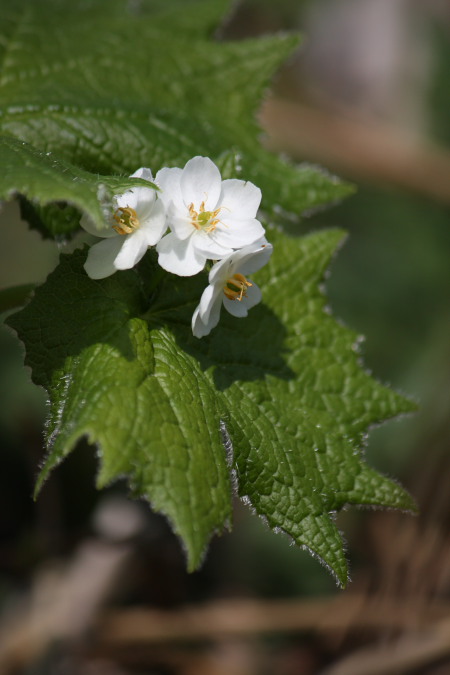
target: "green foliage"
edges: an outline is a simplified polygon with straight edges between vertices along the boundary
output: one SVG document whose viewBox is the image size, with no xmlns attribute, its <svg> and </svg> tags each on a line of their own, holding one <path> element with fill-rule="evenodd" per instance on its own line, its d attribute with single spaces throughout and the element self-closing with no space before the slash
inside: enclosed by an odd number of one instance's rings
<svg viewBox="0 0 450 675">
<path fill-rule="evenodd" d="M 19 286 L 15 286 L 0 290 L 0 313 L 2 313 L 19 307 L 25 304 L 25 302 L 31 298 L 35 285 L 33 284 L 24 284 Z"/>
<path fill-rule="evenodd" d="M 78 212 L 65 204 L 75 206 L 87 212 L 100 230 L 106 227 L 104 215 L 104 210 L 111 210 L 113 195 L 135 185 L 149 186 L 149 181 L 111 176 L 102 176 L 90 173 L 66 161 L 52 157 L 51 152 L 45 153 L 24 142 L 8 136 L 0 136 L 0 156 L 2 161 L 4 172 L 0 179 L 0 197 L 6 199 L 17 194 L 21 197 L 22 216 L 27 217 L 31 225 L 42 231 L 56 235 L 63 235 L 76 228 L 79 222 Z M 67 209 L 72 216 L 72 220 L 67 219 Z M 57 202 L 63 202 L 60 207 Z M 58 217 L 58 210 L 62 211 Z"/>
<path fill-rule="evenodd" d="M 187 547 L 191 569 L 198 565 L 211 532 L 226 525 L 230 518 L 230 468 L 237 475 L 240 494 L 274 527 L 278 527 L 322 558 L 345 584 L 347 573 L 340 537 L 329 514 L 350 502 L 414 508 L 410 498 L 398 486 L 363 464 L 360 448 L 367 425 L 411 409 L 411 404 L 377 383 L 361 370 L 355 350 L 356 336 L 324 313 L 324 299 L 317 286 L 343 233 L 335 230 L 297 239 L 271 232 L 275 250 L 272 262 L 257 277 L 264 291 L 265 304 L 255 308 L 245 322 L 223 315 L 220 328 L 201 341 L 192 336 L 189 322 L 207 278 L 205 274 L 186 279 L 163 274 L 151 254 L 135 269 L 98 282 L 88 279 L 82 267 L 85 251 L 66 256 L 29 305 L 9 320 L 26 344 L 34 379 L 51 393 L 51 412 L 48 433 L 48 456 L 37 487 L 84 434 L 99 445 L 100 468 L 98 483 L 100 487 L 126 473 L 134 493 L 144 495 L 168 516 Z M 223 447 L 221 429 L 228 452 L 228 468 Z"/>
<path fill-rule="evenodd" d="M 254 120 L 261 98 L 275 69 L 292 51 L 299 41 L 295 36 L 288 36 L 231 43 L 213 43 L 208 34 L 227 4 L 219 0 L 191 0 L 187 2 L 141 2 L 142 11 L 122 0 L 97 0 L 94 4 L 81 0 L 69 4 L 60 0 L 29 1 L 2 3 L 0 11 L 0 133 L 11 135 L 34 146 L 55 162 L 65 162 L 94 174 L 131 174 L 138 166 L 148 166 L 155 171 L 163 166 L 181 166 L 194 155 L 206 155 L 215 159 L 231 149 L 238 157 L 242 176 L 261 187 L 264 197 L 263 207 L 270 211 L 276 204 L 296 213 L 349 194 L 350 187 L 308 166 L 296 169 L 265 151 L 259 145 L 259 131 Z M 72 171 L 59 167 L 60 176 L 53 192 L 41 189 L 39 166 L 28 167 L 33 172 L 33 185 L 19 183 L 16 189 L 31 199 L 59 200 L 58 183 L 72 181 Z M 6 196 L 10 177 L 16 179 L 21 158 L 8 155 L 3 161 L 0 195 Z"/>
<path fill-rule="evenodd" d="M 346 504 L 371 504 L 414 509 L 411 499 L 399 486 L 367 467 L 360 453 L 368 426 L 413 408 L 410 403 L 371 379 L 359 366 L 355 335 L 329 317 L 319 285 L 343 233 L 334 230 L 299 239 L 273 229 L 268 236 L 274 247 L 273 260 L 256 275 L 265 299 L 244 322 L 224 315 L 218 328 L 201 341 L 192 336 L 190 320 L 206 282 L 205 272 L 191 279 L 170 276 L 157 266 L 155 253 L 150 251 L 136 268 L 100 281 L 90 280 L 83 269 L 86 250 L 67 255 L 26 307 L 8 320 L 25 344 L 34 382 L 47 388 L 51 402 L 47 435 L 47 456 L 36 489 L 85 434 L 98 448 L 100 468 L 97 479 L 99 488 L 126 474 L 134 494 L 143 496 L 167 515 L 186 546 L 190 570 L 198 567 L 211 533 L 230 525 L 232 488 L 266 520 L 320 557 L 344 585 L 348 576 L 341 540 L 331 514 Z M 294 167 L 260 148 L 254 115 L 271 75 L 299 41 L 291 36 L 228 43 L 213 43 L 210 32 L 227 5 L 219 0 L 126 3 L 119 0 L 78 1 L 69 5 L 61 0 L 5 2 L 0 10 L 0 197 L 21 196 L 23 215 L 46 236 L 66 235 L 77 228 L 80 211 L 87 212 L 100 228 L 113 195 L 140 181 L 120 178 L 141 167 L 181 166 L 194 155 L 208 155 L 218 163 L 224 177 L 240 175 L 261 187 L 265 214 L 283 210 L 298 213 L 349 194 L 350 187 L 310 167 Z"/>
</svg>

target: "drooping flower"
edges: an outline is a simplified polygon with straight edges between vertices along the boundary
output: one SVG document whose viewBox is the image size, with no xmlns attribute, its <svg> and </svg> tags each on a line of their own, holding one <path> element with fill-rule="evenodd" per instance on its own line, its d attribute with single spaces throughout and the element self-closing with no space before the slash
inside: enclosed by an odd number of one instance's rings
<svg viewBox="0 0 450 675">
<path fill-rule="evenodd" d="M 90 278 L 97 279 L 104 278 L 113 274 L 118 270 L 130 269 L 141 259 L 149 247 L 157 244 L 167 228 L 164 204 L 158 199 L 156 190 L 151 187 L 134 187 L 121 194 L 114 197 L 116 209 L 111 215 L 109 221 L 110 227 L 100 232 L 85 214 L 81 220 L 81 226 L 90 233 L 105 240 L 93 245 L 89 250 L 84 267 Z M 129 177 L 141 178 L 153 182 L 152 172 L 146 168 L 140 168 Z"/>
<path fill-rule="evenodd" d="M 261 301 L 261 291 L 255 283 L 248 280 L 246 276 L 258 270 L 268 262 L 273 250 L 272 245 L 264 240 L 260 241 L 233 252 L 213 266 L 209 274 L 209 283 L 202 295 L 199 304 L 192 317 L 192 329 L 194 336 L 200 338 L 209 334 L 212 329 L 218 324 L 222 304 L 234 317 L 246 317 L 250 308 Z"/>
<path fill-rule="evenodd" d="M 251 183 L 236 179 L 222 180 L 219 169 L 209 158 L 197 156 L 188 161 L 184 168 L 163 168 L 157 173 L 155 181 L 161 189 L 160 197 L 166 206 L 168 222 L 171 232 L 161 239 L 157 247 L 159 264 L 169 272 L 182 276 L 191 276 L 201 271 L 208 259 L 219 260 L 229 255 L 235 250 L 251 244 L 264 237 L 264 228 L 256 218 L 261 199 L 261 190 Z"/>
</svg>

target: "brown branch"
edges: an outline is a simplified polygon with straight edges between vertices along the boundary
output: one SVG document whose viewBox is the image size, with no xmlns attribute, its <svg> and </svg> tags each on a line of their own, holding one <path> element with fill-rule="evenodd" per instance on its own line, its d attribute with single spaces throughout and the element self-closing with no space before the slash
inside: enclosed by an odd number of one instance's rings
<svg viewBox="0 0 450 675">
<path fill-rule="evenodd" d="M 294 159 L 321 163 L 328 168 L 351 178 L 401 187 L 450 204 L 450 152 L 405 134 L 401 129 L 386 125 L 350 119 L 341 115 L 330 113 L 304 105 L 270 97 L 266 102 L 260 114 L 261 122 L 268 136 L 266 145 L 274 150 L 287 152 Z"/>
<path fill-rule="evenodd" d="M 296 631 L 330 632 L 340 630 L 344 626 L 358 630 L 401 629 L 411 625 L 411 617 L 415 617 L 414 625 L 421 627 L 450 613 L 450 606 L 436 603 L 432 605 L 419 604 L 410 599 L 402 601 L 394 598 L 380 600 L 368 598 L 365 594 L 358 595 L 349 593 L 326 599 L 306 601 L 279 601 L 233 600 L 216 602 L 199 607 L 186 607 L 176 611 L 148 609 L 132 609 L 108 612 L 98 624 L 95 638 L 97 647 L 108 649 L 123 648 L 154 643 L 181 641 L 191 641 L 257 634 Z"/>
<path fill-rule="evenodd" d="M 89 627 L 102 603 L 109 595 L 116 579 L 130 558 L 130 548 L 125 545 L 114 546 L 95 541 L 82 545 L 70 565 L 66 568 L 48 567 L 36 575 L 33 589 L 28 606 L 17 611 L 16 615 L 2 617 L 0 644 L 0 673 L 5 674 L 20 669 L 40 658 L 54 641 L 71 641 L 80 637 Z"/>
<path fill-rule="evenodd" d="M 446 618 L 418 632 L 409 633 L 389 645 L 373 646 L 359 650 L 323 671 L 321 675 L 398 675 L 409 673 L 413 669 L 419 668 L 439 659 L 450 656 L 450 619 Z"/>
<path fill-rule="evenodd" d="M 4 675 L 15 672 L 40 659 L 55 642 L 73 644 L 82 639 L 96 619 L 100 609 L 115 590 L 117 585 L 124 576 L 134 552 L 133 538 L 143 529 L 145 522 L 137 506 L 119 498 L 110 497 L 102 500 L 94 514 L 94 528 L 102 535 L 102 539 L 96 538 L 86 540 L 78 548 L 70 561 L 65 564 L 48 564 L 36 573 L 28 600 L 13 611 L 0 617 L 0 673 Z"/>
</svg>

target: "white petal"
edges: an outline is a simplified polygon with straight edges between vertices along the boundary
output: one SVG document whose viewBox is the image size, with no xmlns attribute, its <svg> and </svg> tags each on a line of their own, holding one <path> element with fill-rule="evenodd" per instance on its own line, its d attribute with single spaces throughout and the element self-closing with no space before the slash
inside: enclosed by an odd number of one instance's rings
<svg viewBox="0 0 450 675">
<path fill-rule="evenodd" d="M 208 286 L 202 295 L 199 306 L 196 309 L 192 318 L 192 329 L 194 336 L 199 338 L 209 334 L 212 329 L 218 324 L 220 316 L 220 312 L 222 304 L 221 289 L 214 289 L 210 286 Z M 202 314 L 202 307 L 205 308 L 206 304 L 208 305 L 206 314 Z M 210 296 L 211 290 L 207 289 L 212 289 L 212 296 Z"/>
<path fill-rule="evenodd" d="M 143 256 L 147 250 L 148 246 L 146 238 L 142 233 L 140 229 L 130 235 L 118 235 L 125 240 L 120 251 L 114 261 L 115 267 L 119 270 L 131 269 Z"/>
<path fill-rule="evenodd" d="M 228 312 L 234 316 L 240 318 L 246 317 L 248 313 L 248 310 L 260 302 L 262 295 L 258 286 L 253 283 L 251 287 L 247 288 L 246 296 L 243 297 L 242 301 L 236 300 L 231 300 L 224 295 L 223 303 Z"/>
<path fill-rule="evenodd" d="M 198 338 L 200 338 L 208 334 L 209 330 L 202 321 L 199 315 L 199 307 L 197 307 L 193 315 L 191 324 L 193 335 Z"/>
<path fill-rule="evenodd" d="M 184 213 L 186 209 L 186 206 L 183 200 L 180 185 L 180 181 L 182 173 L 182 169 L 178 168 L 169 168 L 165 167 L 156 173 L 155 182 L 162 191 L 158 194 L 167 208 L 172 201 L 176 209 Z"/>
<path fill-rule="evenodd" d="M 215 327 L 218 323 L 220 318 L 220 314 L 222 305 L 223 294 L 222 291 L 217 296 L 214 302 L 211 307 L 209 315 L 207 324 L 210 330 Z"/>
<path fill-rule="evenodd" d="M 266 242 L 261 244 L 253 244 L 240 250 L 241 251 L 235 252 L 240 254 L 237 264 L 236 271 L 237 271 L 245 275 L 253 274 L 267 263 L 273 251 L 273 247 L 270 243 Z"/>
<path fill-rule="evenodd" d="M 116 205 L 123 208 L 130 207 L 137 211 L 140 207 L 142 217 L 145 213 L 146 205 L 150 206 L 155 199 L 157 192 L 154 188 L 148 187 L 141 187 L 137 186 L 127 190 L 123 193 L 115 196 Z M 145 180 L 153 182 L 151 170 L 143 167 L 139 169 L 130 176 L 130 178 L 141 178 Z"/>
<path fill-rule="evenodd" d="M 260 302 L 262 298 L 262 294 L 260 289 L 258 285 L 253 282 L 251 287 L 247 288 L 246 294 L 240 304 L 244 303 L 247 310 L 249 310 L 254 306 Z"/>
<path fill-rule="evenodd" d="M 193 315 L 191 324 L 192 328 L 193 335 L 198 338 L 201 338 L 209 334 L 213 327 L 207 324 L 203 323 L 199 315 L 199 308 L 197 307 Z"/>
<path fill-rule="evenodd" d="M 130 178 L 141 178 L 148 181 L 153 182 L 155 182 L 154 181 L 151 170 L 147 168 L 143 167 L 141 168 L 140 168 L 131 175 Z"/>
<path fill-rule="evenodd" d="M 230 247 L 224 247 L 220 245 L 212 238 L 211 234 L 201 231 L 195 231 L 193 235 L 194 243 L 196 250 L 207 258 L 212 260 L 221 259 L 231 253 Z"/>
<path fill-rule="evenodd" d="M 136 199 L 136 210 L 142 210 L 148 208 L 155 202 L 159 193 L 157 190 L 150 187 L 135 187 L 127 192 L 132 192 Z"/>
<path fill-rule="evenodd" d="M 212 238 L 219 244 L 225 247 L 240 248 L 253 243 L 264 236 L 265 232 L 264 228 L 258 220 L 254 219 L 239 220 L 220 214 L 220 222 L 211 234 Z"/>
<path fill-rule="evenodd" d="M 225 258 L 214 264 L 209 273 L 209 280 L 210 284 L 215 283 L 222 283 L 223 286 L 227 280 L 234 272 L 233 265 L 234 255 L 238 252 L 233 252 L 225 257 Z"/>
<path fill-rule="evenodd" d="M 197 212 L 204 201 L 205 206 L 205 210 L 214 210 L 217 204 L 221 191 L 221 175 L 219 170 L 215 164 L 208 158 L 198 156 L 188 161 L 183 170 L 180 183 L 184 203 L 188 206 L 193 203 Z"/>
<path fill-rule="evenodd" d="M 163 203 L 158 199 L 154 204 L 146 220 L 142 221 L 140 230 L 145 238 L 148 246 L 152 246 L 157 244 L 165 232 L 167 228 L 165 209 Z"/>
<path fill-rule="evenodd" d="M 124 242 L 122 236 L 116 234 L 113 239 L 106 239 L 93 245 L 89 250 L 87 258 L 84 267 L 89 277 L 93 279 L 99 279 L 107 277 L 116 272 L 115 260 L 121 249 Z"/>
<path fill-rule="evenodd" d="M 135 189 L 130 189 L 119 195 L 115 195 L 114 200 L 116 204 L 116 208 L 125 208 L 130 207 L 136 210 L 137 205 L 139 199 L 138 190 L 142 190 L 142 188 L 137 188 Z M 153 190 L 150 191 L 154 194 Z M 146 187 L 145 190 L 149 190 Z"/>
<path fill-rule="evenodd" d="M 185 239 L 190 236 L 194 234 L 195 230 L 194 226 L 192 224 L 191 220 L 188 216 L 188 211 L 186 207 L 185 210 L 186 216 L 179 216 L 180 210 L 174 213 L 174 209 L 170 207 L 168 219 L 168 223 L 171 229 L 179 239 Z"/>
<path fill-rule="evenodd" d="M 93 221 L 87 214 L 83 213 L 83 214 L 80 220 L 80 224 L 83 229 L 89 233 L 97 237 L 108 238 L 117 236 L 117 232 L 113 229 L 112 224 L 104 223 L 104 227 L 101 229 L 98 228 Z"/>
<path fill-rule="evenodd" d="M 221 294 L 223 293 L 223 288 L 220 286 L 208 285 L 205 289 L 200 299 L 199 308 L 200 316 L 203 322 L 207 323 L 211 313 L 215 314 L 220 308 L 222 300 Z M 214 306 L 218 305 L 218 307 Z"/>
<path fill-rule="evenodd" d="M 228 312 L 234 316 L 240 318 L 246 317 L 248 313 L 247 308 L 243 301 L 235 300 L 231 300 L 224 295 L 223 303 Z"/>
<path fill-rule="evenodd" d="M 261 201 L 261 190 L 252 183 L 236 179 L 230 179 L 222 181 L 222 187 L 221 194 L 218 205 L 222 207 L 234 216 L 239 219 L 255 218 Z"/>
<path fill-rule="evenodd" d="M 184 240 L 179 240 L 173 233 L 169 233 L 161 239 L 157 246 L 157 250 L 159 255 L 158 260 L 159 264 L 166 270 L 180 276 L 191 276 L 200 272 L 203 268 L 206 261 L 205 257 L 198 253 L 192 243 L 192 237 Z"/>
<path fill-rule="evenodd" d="M 140 218 L 145 218 L 156 199 L 158 193 L 155 189 L 144 187 L 136 187 L 128 190 L 120 195 L 116 195 L 115 199 L 117 206 L 123 208 L 130 207 L 134 209 Z"/>
<path fill-rule="evenodd" d="M 148 219 L 153 209 L 156 199 L 156 192 L 150 188 L 136 188 L 128 191 L 116 199 L 117 205 L 123 208 L 130 207 L 134 209 L 141 224 Z"/>
</svg>

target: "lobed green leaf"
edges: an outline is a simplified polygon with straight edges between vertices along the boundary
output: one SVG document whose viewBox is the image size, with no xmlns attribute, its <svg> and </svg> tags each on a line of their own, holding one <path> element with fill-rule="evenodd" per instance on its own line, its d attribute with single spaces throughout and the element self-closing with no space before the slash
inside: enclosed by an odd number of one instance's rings
<svg viewBox="0 0 450 675">
<path fill-rule="evenodd" d="M 100 468 L 97 479 L 99 488 L 125 475 L 134 494 L 143 496 L 168 516 L 187 549 L 189 569 L 199 566 L 210 535 L 230 525 L 232 488 L 274 528 L 281 530 L 322 559 L 344 585 L 348 570 L 333 514 L 347 504 L 369 504 L 415 509 L 411 498 L 396 484 L 365 465 L 361 452 L 369 426 L 414 408 L 411 403 L 370 378 L 358 362 L 357 336 L 330 317 L 319 289 L 330 261 L 344 234 L 339 231 L 320 232 L 299 240 L 274 230 L 269 233 L 275 250 L 272 260 L 256 277 L 265 299 L 244 322 L 223 313 L 219 327 L 201 341 L 192 336 L 190 320 L 206 282 L 206 273 L 188 279 L 169 276 L 159 267 L 151 250 L 136 268 L 99 281 L 89 280 L 83 268 L 86 249 L 65 257 L 24 309 L 7 319 L 26 345 L 26 359 L 35 382 L 48 390 L 50 401 L 46 459 L 36 489 L 84 435 L 98 448 Z M 155 171 L 164 166 L 181 166 L 194 155 L 207 155 L 216 161 L 224 178 L 240 176 L 262 188 L 264 212 L 301 212 L 346 196 L 352 188 L 317 169 L 285 162 L 260 148 L 256 112 L 273 73 L 299 43 L 295 35 L 228 43 L 213 41 L 212 29 L 228 5 L 222 0 L 156 0 L 131 3 L 120 0 L 74 0 L 6 0 L 0 8 L 0 199 L 20 198 L 23 216 L 46 236 L 65 236 L 77 228 L 80 211 L 88 214 L 99 228 L 105 227 L 113 196 L 144 181 L 125 178 L 142 165 Z M 18 303 L 15 297 L 4 296 L 4 304 Z"/>
<path fill-rule="evenodd" d="M 326 314 L 319 284 L 343 232 L 328 231 L 297 239 L 271 232 L 275 246 L 272 262 L 256 276 L 264 291 L 264 304 L 255 308 L 244 322 L 225 314 L 218 329 L 200 341 L 192 336 L 190 320 L 206 280 L 204 273 L 193 278 L 177 278 L 162 272 L 151 252 L 134 271 L 122 272 L 102 281 L 91 281 L 83 271 L 84 250 L 62 258 L 61 264 L 27 307 L 8 320 L 25 343 L 34 381 L 49 390 L 51 405 L 47 457 L 37 488 L 83 434 L 98 445 L 100 466 L 99 487 L 127 474 L 134 493 L 145 496 L 157 509 L 166 513 L 187 547 L 190 569 L 198 566 L 211 533 L 228 525 L 231 517 L 231 485 L 235 479 L 239 493 L 274 528 L 279 528 L 320 557 L 345 585 L 347 570 L 340 537 L 331 515 L 347 503 L 369 504 L 414 509 L 412 499 L 396 484 L 365 465 L 361 452 L 367 426 L 414 408 L 411 403 L 373 380 L 361 369 L 355 349 L 356 336 Z"/>
<path fill-rule="evenodd" d="M 230 150 L 239 158 L 238 165 L 243 178 L 254 182 L 263 190 L 265 210 L 270 211 L 276 206 L 297 213 L 342 197 L 352 191 L 349 186 L 312 167 L 294 167 L 261 149 L 255 117 L 262 96 L 275 70 L 299 43 L 296 36 L 281 36 L 231 43 L 213 42 L 210 29 L 227 4 L 220 0 L 191 0 L 187 2 L 142 2 L 139 6 L 120 0 L 78 1 L 68 4 L 59 0 L 23 0 L 18 3 L 8 0 L 0 6 L 0 133 L 27 143 L 53 159 L 54 174 L 61 173 L 53 189 L 36 162 L 30 163 L 28 145 L 22 165 L 20 157 L 4 156 L 0 179 L 0 195 L 11 193 L 10 182 L 15 179 L 14 192 L 19 192 L 32 181 L 34 189 L 33 199 L 60 200 L 62 182 L 71 182 L 74 166 L 91 174 L 110 175 L 130 175 L 140 166 L 147 166 L 155 172 L 163 166 L 181 166 L 194 155 L 205 155 L 217 159 Z M 85 205 L 76 203 L 90 213 L 95 206 L 87 196 Z M 53 222 L 47 229 L 52 236 L 59 233 Z M 67 234 L 68 224 L 62 222 L 59 234 Z M 78 223 L 76 217 L 71 225 L 74 230 Z"/>
</svg>

